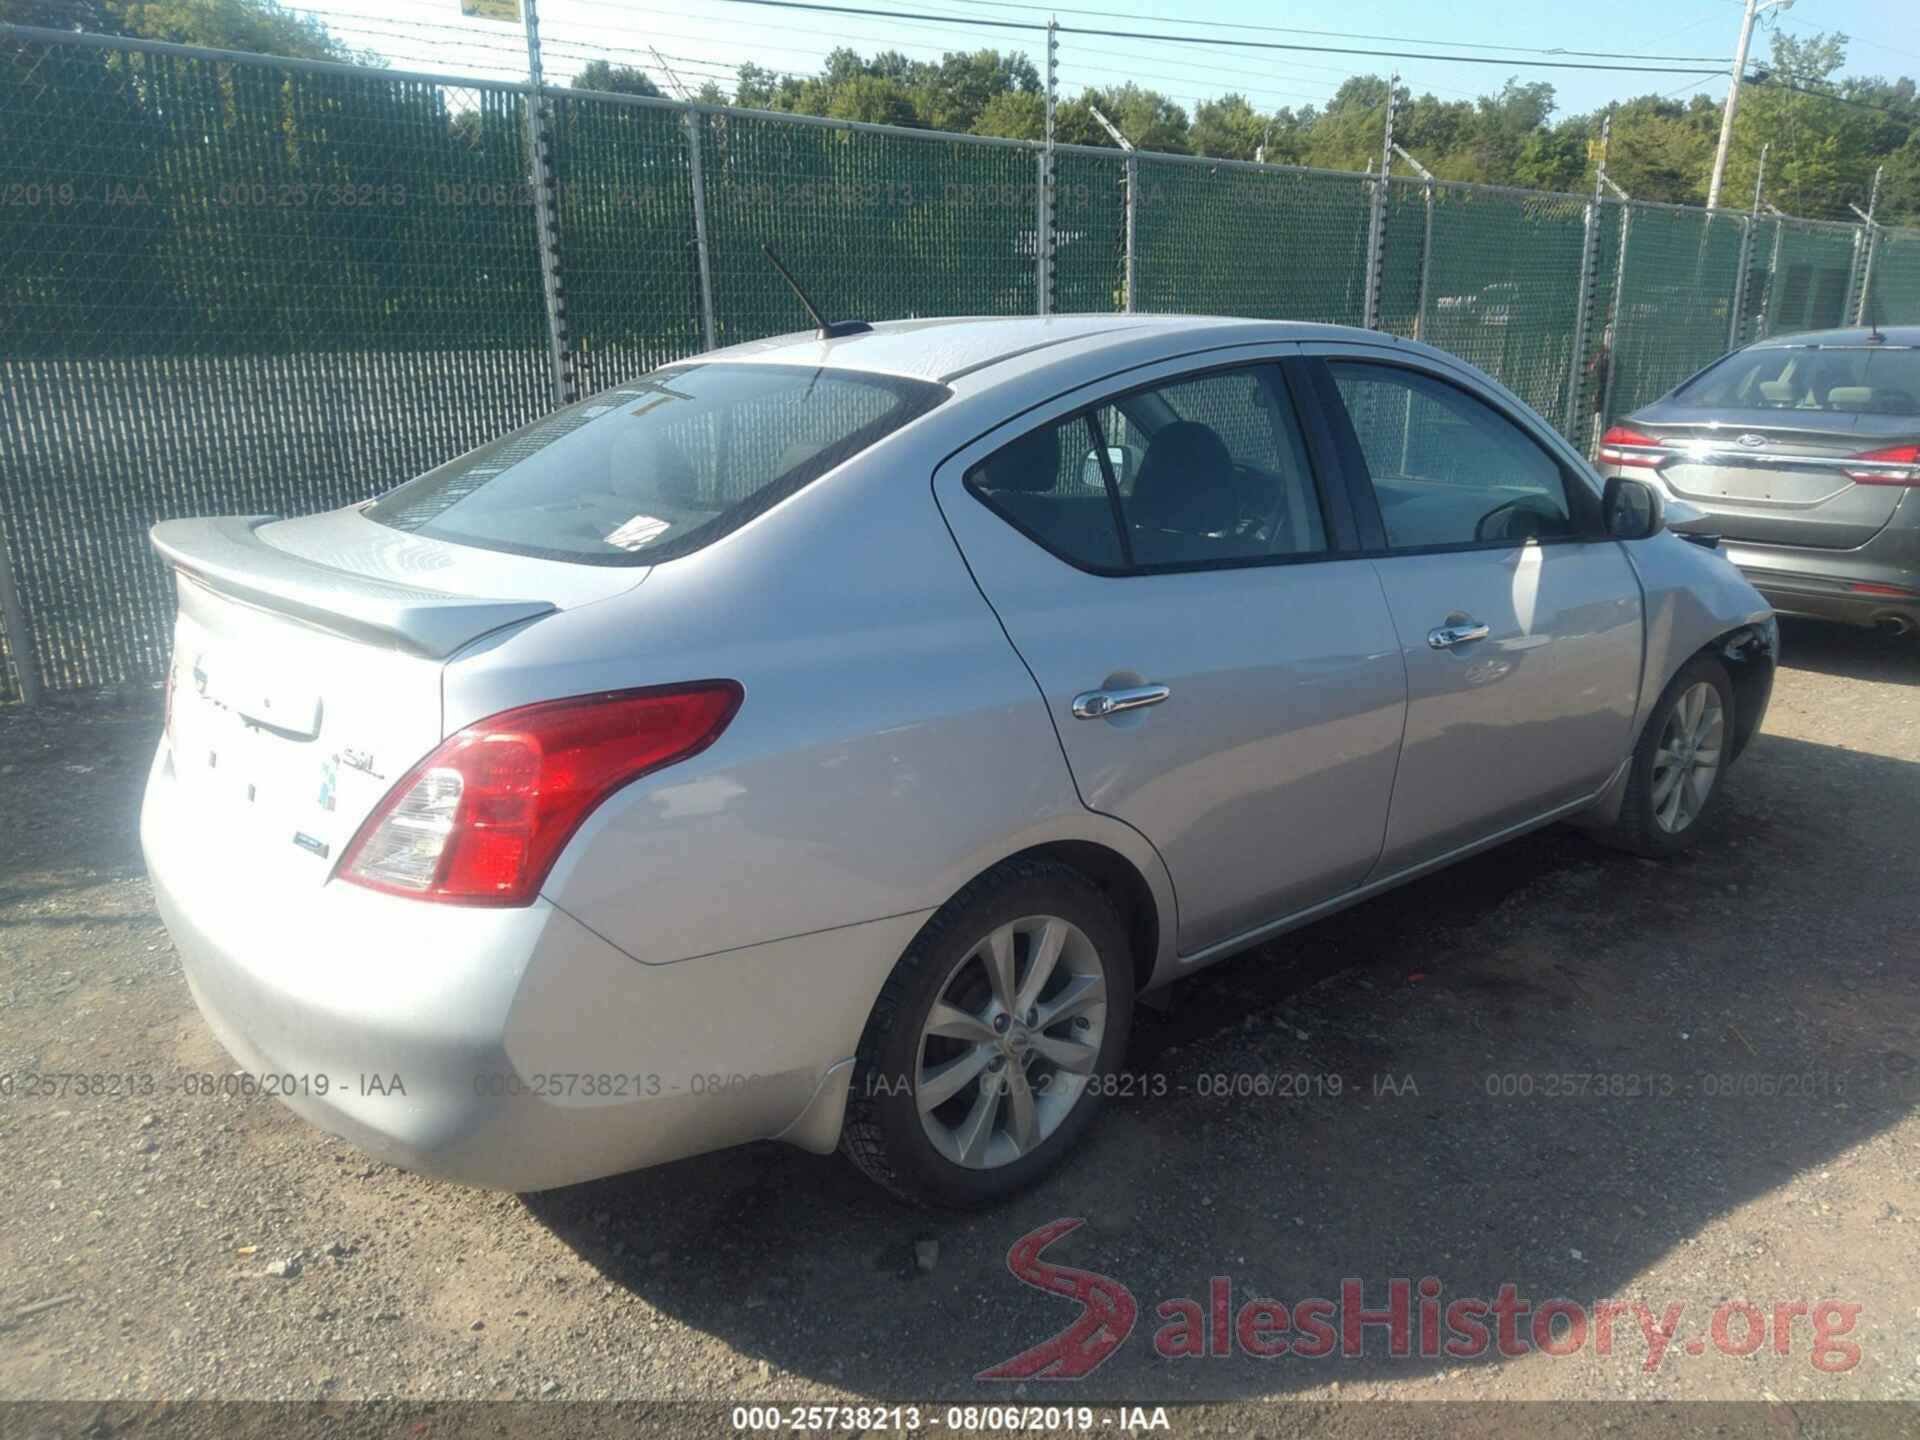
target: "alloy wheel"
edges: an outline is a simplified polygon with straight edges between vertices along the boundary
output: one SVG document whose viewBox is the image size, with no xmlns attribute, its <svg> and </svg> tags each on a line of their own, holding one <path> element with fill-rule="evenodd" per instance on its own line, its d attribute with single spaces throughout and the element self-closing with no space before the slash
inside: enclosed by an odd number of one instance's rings
<svg viewBox="0 0 1920 1440">
<path fill-rule="evenodd" d="M 1684 691 L 1670 713 L 1653 757 L 1650 797 L 1654 821 L 1667 833 L 1678 834 L 1688 829 L 1700 815 L 1715 784 L 1721 764 L 1725 724 L 1724 709 L 1716 686 L 1701 680 Z"/>
<path fill-rule="evenodd" d="M 1095 946 L 1077 926 L 1058 916 L 1034 915 L 998 927 L 973 946 L 948 975 L 924 1021 L 916 1052 L 915 1097 L 923 1128 L 937 1150 L 954 1164 L 986 1170 L 1012 1163 L 1044 1143 L 1078 1103 L 1099 1056 L 1108 1021 L 1105 973 Z"/>
</svg>

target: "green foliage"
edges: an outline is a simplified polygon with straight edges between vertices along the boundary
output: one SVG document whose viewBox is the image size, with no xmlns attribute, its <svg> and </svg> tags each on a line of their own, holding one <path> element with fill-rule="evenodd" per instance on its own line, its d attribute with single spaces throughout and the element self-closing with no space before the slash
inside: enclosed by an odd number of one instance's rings
<svg viewBox="0 0 1920 1440">
<path fill-rule="evenodd" d="M 1766 76 L 1744 89 L 1729 165 L 1725 204 L 1749 206 L 1760 147 L 1770 145 L 1766 196 L 1793 214 L 1849 219 L 1848 202 L 1864 204 L 1875 169 L 1884 167 L 1880 215 L 1892 224 L 1920 217 L 1920 102 L 1913 79 L 1832 78 L 1845 62 L 1846 36 L 1818 34 L 1799 39 L 1775 32 Z M 1091 112 L 1097 107 L 1143 152 L 1187 153 L 1348 171 L 1376 169 L 1380 162 L 1388 82 L 1377 75 L 1349 77 L 1324 106 L 1263 112 L 1243 95 L 1230 92 L 1188 111 L 1163 94 L 1132 84 L 1088 90 L 1058 106 L 1055 134 L 1062 142 L 1107 147 L 1113 142 Z M 866 59 L 846 48 L 836 50 L 816 77 L 781 76 L 752 65 L 741 66 L 734 99 L 741 105 L 1029 139 L 1044 136 L 1044 105 L 1038 76 L 1025 58 L 991 50 L 948 54 L 935 64 L 888 53 Z M 1470 101 L 1402 91 L 1395 138 L 1441 178 L 1577 194 L 1593 184 L 1604 111 L 1560 117 L 1552 84 L 1508 79 L 1495 91 Z M 1614 105 L 1608 168 L 1613 179 L 1636 198 L 1699 205 L 1705 200 L 1721 116 L 1721 100 L 1700 95 L 1684 100 L 1649 94 Z M 1800 94 L 1770 80 L 1826 93 Z"/>
<path fill-rule="evenodd" d="M 645 71 L 630 66 L 613 64 L 605 60 L 596 59 L 583 66 L 574 76 L 571 83 L 576 88 L 612 93 L 636 95 L 646 97 L 659 97 L 664 93 Z"/>
</svg>

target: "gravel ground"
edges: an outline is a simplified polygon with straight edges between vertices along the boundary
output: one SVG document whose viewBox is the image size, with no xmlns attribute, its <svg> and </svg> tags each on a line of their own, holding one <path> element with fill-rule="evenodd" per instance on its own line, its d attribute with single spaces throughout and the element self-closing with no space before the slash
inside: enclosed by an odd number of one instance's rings
<svg viewBox="0 0 1920 1440">
<path fill-rule="evenodd" d="M 1897 1420 L 1920 1425 L 1920 935 L 1913 922 L 1920 853 L 1920 654 L 1795 624 L 1765 731 L 1737 770 L 1708 844 L 1670 865 L 1623 857 L 1561 828 L 1501 849 L 1183 982 L 1165 1012 L 1144 1011 L 1128 1062 L 1139 1092 L 1116 1101 L 1068 1171 L 1001 1211 L 956 1219 L 907 1213 L 832 1160 L 768 1144 L 552 1193 L 519 1197 L 459 1189 L 376 1164 L 264 1098 L 12 1093 L 0 1107 L 0 1396 L 39 1399 L 597 1399 L 1081 1403 L 1090 1395 L 1141 1402 L 1589 1399 L 1642 1401 L 1646 1434 L 1672 1399 L 1765 1400 L 1815 1434 L 1813 1400 L 1903 1400 Z M 96 707 L 0 717 L 0 1074 L 220 1075 L 232 1068 L 196 1015 L 152 906 L 134 834 L 137 802 L 158 721 L 151 706 Z M 1636 1315 L 1620 1310 L 1610 1354 L 1598 1354 L 1598 1318 L 1574 1355 L 1394 1356 L 1377 1326 L 1358 1357 L 1161 1356 L 1162 1302 L 1190 1297 L 1204 1315 L 1215 1276 L 1233 1299 L 1337 1297 L 1348 1279 L 1378 1308 L 1395 1277 L 1431 1277 L 1454 1297 L 1638 1301 L 1674 1332 L 1657 1364 Z M 1073 1320 L 1071 1304 L 1016 1282 L 1005 1261 L 1014 1240 L 1056 1217 L 1086 1217 L 1046 1255 L 1115 1279 L 1139 1302 L 1136 1332 L 1085 1387 L 972 1378 Z M 1294 1408 L 1259 1433 L 1401 1433 L 1400 1406 Z M 1771 1330 L 1743 1357 L 1740 1315 L 1716 1337 L 1712 1312 L 1727 1301 L 1750 1301 Z M 1811 1307 L 1828 1309 L 1828 1347 L 1816 1351 Z"/>
</svg>

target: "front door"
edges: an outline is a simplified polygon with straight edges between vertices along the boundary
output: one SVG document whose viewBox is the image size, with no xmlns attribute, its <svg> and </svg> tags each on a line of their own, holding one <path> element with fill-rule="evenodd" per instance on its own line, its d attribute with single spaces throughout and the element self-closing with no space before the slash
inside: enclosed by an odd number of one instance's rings
<svg viewBox="0 0 1920 1440">
<path fill-rule="evenodd" d="M 1380 852 L 1402 723 L 1405 672 L 1373 565 L 1341 548 L 1340 521 L 1324 507 L 1286 385 L 1275 365 L 1162 375 L 1118 394 L 1085 390 L 1018 435 L 999 431 L 943 467 L 935 491 L 970 567 L 1044 695 L 1084 804 L 1129 823 L 1158 847 L 1175 885 L 1181 951 L 1187 954 L 1359 884 Z"/>
<path fill-rule="evenodd" d="M 1414 866 L 1593 793 L 1605 784 L 1629 751 L 1642 659 L 1642 606 L 1637 578 L 1618 544 L 1599 535 L 1597 494 L 1545 436 L 1434 370 L 1358 357 L 1328 356 L 1319 394 L 1345 421 L 1337 427 L 1405 665 L 1408 689 L 1407 723 L 1379 874 Z"/>
</svg>

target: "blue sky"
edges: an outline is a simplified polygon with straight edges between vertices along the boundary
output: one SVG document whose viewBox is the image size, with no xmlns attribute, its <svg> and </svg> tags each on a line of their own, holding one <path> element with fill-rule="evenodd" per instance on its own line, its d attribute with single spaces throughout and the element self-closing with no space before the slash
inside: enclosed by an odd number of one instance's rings
<svg viewBox="0 0 1920 1440">
<path fill-rule="evenodd" d="M 1133 79 L 1186 105 L 1238 89 L 1263 109 L 1323 103 L 1349 74 L 1398 70 L 1415 91 L 1462 99 L 1496 87 L 1510 75 L 1554 82 L 1562 112 L 1578 112 L 1646 91 L 1724 96 L 1725 75 L 1639 75 L 1529 68 L 1526 59 L 1578 59 L 1473 47 L 1550 47 L 1724 59 L 1734 51 L 1742 0 L 1615 0 L 1589 6 L 1514 5 L 1508 0 L 1467 0 L 1445 7 L 1413 0 L 1307 0 L 1285 8 L 1243 0 L 1190 0 L 1175 7 L 1146 0 L 1078 0 L 1061 10 L 984 0 L 906 0 L 905 8 L 955 19 L 906 21 L 765 8 L 713 0 L 539 0 L 547 69 L 559 81 L 596 55 L 647 69 L 669 90 L 668 68 L 691 89 L 710 78 L 726 83 L 744 60 L 778 71 L 813 73 L 828 50 L 843 43 L 867 53 L 890 47 L 930 61 L 949 49 L 1024 49 L 1037 60 L 1043 44 L 1025 32 L 966 25 L 961 17 L 1040 22 L 1053 13 L 1063 25 L 1122 30 L 1157 30 L 1291 43 L 1484 54 L 1500 63 L 1484 64 L 1237 49 L 1067 34 L 1060 37 L 1062 93 Z M 464 19 L 457 0 L 291 0 L 286 7 L 323 18 L 343 41 L 384 54 L 397 67 L 513 78 L 525 76 L 524 45 L 517 25 Z M 1841 29 L 1855 36 L 1846 73 L 1920 76 L 1920 26 L 1913 25 L 1914 0 L 1800 0 L 1775 22 L 1794 35 Z M 1398 38 L 1370 41 L 1236 25 Z M 1769 44 L 1765 20 L 1753 47 L 1763 57 Z M 884 9 L 890 0 L 845 0 Z"/>
</svg>

